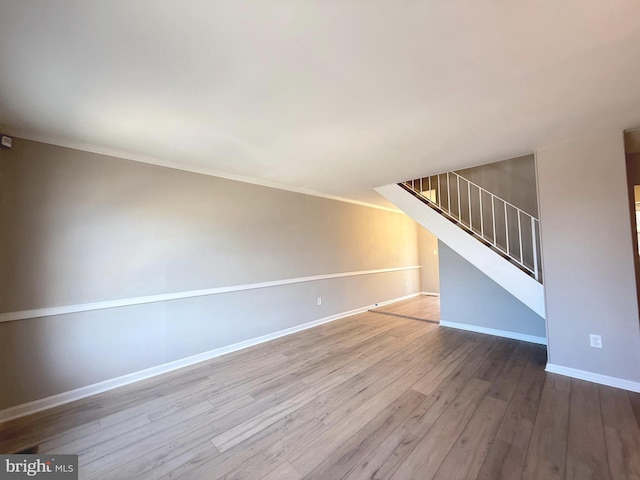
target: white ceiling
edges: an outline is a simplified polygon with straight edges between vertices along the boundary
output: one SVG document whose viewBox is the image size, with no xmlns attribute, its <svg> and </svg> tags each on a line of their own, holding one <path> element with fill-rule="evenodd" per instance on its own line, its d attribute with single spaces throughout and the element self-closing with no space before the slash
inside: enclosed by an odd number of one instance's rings
<svg viewBox="0 0 640 480">
<path fill-rule="evenodd" d="M 552 1 L 458 0 L 403 1 L 297 0 L 293 1 L 131 0 L 0 0 L 0 123 L 4 131 L 63 144 L 82 145 L 206 169 L 373 203 L 385 204 L 372 187 L 437 172 L 504 159 L 603 129 L 640 126 L 640 0 L 556 0 Z"/>
</svg>

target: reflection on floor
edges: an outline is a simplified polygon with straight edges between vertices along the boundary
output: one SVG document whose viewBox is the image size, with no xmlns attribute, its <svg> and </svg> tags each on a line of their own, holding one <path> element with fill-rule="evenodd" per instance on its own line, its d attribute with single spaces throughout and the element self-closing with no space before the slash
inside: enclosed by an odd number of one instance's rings
<svg viewBox="0 0 640 480">
<path fill-rule="evenodd" d="M 412 319 L 437 323 L 440 321 L 440 301 L 438 296 L 426 295 L 420 295 L 410 299 L 394 303 L 370 310 L 372 312 Z"/>
</svg>

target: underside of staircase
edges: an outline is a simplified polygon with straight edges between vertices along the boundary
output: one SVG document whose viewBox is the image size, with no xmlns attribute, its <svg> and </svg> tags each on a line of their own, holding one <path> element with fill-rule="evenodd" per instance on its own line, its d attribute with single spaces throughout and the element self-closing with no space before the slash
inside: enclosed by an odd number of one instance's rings
<svg viewBox="0 0 640 480">
<path fill-rule="evenodd" d="M 404 185 L 391 184 L 376 188 L 376 191 L 391 202 L 452 249 L 541 317 L 545 319 L 545 307 L 543 287 L 539 270 L 536 250 L 537 246 L 533 245 L 533 262 L 524 261 L 524 250 L 520 241 L 519 262 L 508 248 L 502 250 L 496 239 L 495 219 L 493 227 L 493 241 L 489 241 L 481 236 L 471 221 L 473 214 L 470 206 L 467 225 L 462 218 L 457 219 L 451 212 L 451 206 L 456 204 L 449 199 L 447 204 L 449 208 L 443 208 L 437 203 L 420 194 L 419 189 L 415 190 Z M 460 218 L 461 202 L 458 195 L 458 213 Z M 518 212 L 518 225 L 520 228 L 521 218 Z M 535 237 L 535 225 L 531 229 Z M 528 263 L 536 264 L 533 268 Z M 492 200 L 492 210 L 495 204 Z"/>
</svg>

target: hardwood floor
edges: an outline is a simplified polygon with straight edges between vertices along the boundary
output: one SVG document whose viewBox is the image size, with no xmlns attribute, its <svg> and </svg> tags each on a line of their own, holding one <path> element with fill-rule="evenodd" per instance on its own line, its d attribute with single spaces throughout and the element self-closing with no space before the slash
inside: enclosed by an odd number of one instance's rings
<svg viewBox="0 0 640 480">
<path fill-rule="evenodd" d="M 441 327 L 436 324 L 368 312 L 298 333 L 152 379 L 0 425 L 0 453 L 15 452 L 37 445 L 40 453 L 78 453 L 81 479 L 324 479 L 509 479 L 640 479 L 640 395 L 545 373 L 545 349 L 541 346 Z"/>
<path fill-rule="evenodd" d="M 403 317 L 411 319 L 434 322 L 438 323 L 440 320 L 440 297 L 431 295 L 419 295 L 419 296 L 406 300 L 394 303 L 370 310 L 373 312 Z"/>
</svg>

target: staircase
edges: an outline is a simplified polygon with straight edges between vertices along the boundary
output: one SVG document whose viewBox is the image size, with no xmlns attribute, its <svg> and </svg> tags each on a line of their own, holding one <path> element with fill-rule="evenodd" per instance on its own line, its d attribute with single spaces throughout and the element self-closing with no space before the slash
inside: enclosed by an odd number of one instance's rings
<svg viewBox="0 0 640 480">
<path fill-rule="evenodd" d="M 545 314 L 544 296 L 540 261 L 539 222 L 537 218 L 454 172 L 446 173 L 379 187 L 376 190 L 459 254 L 543 318 Z"/>
</svg>

